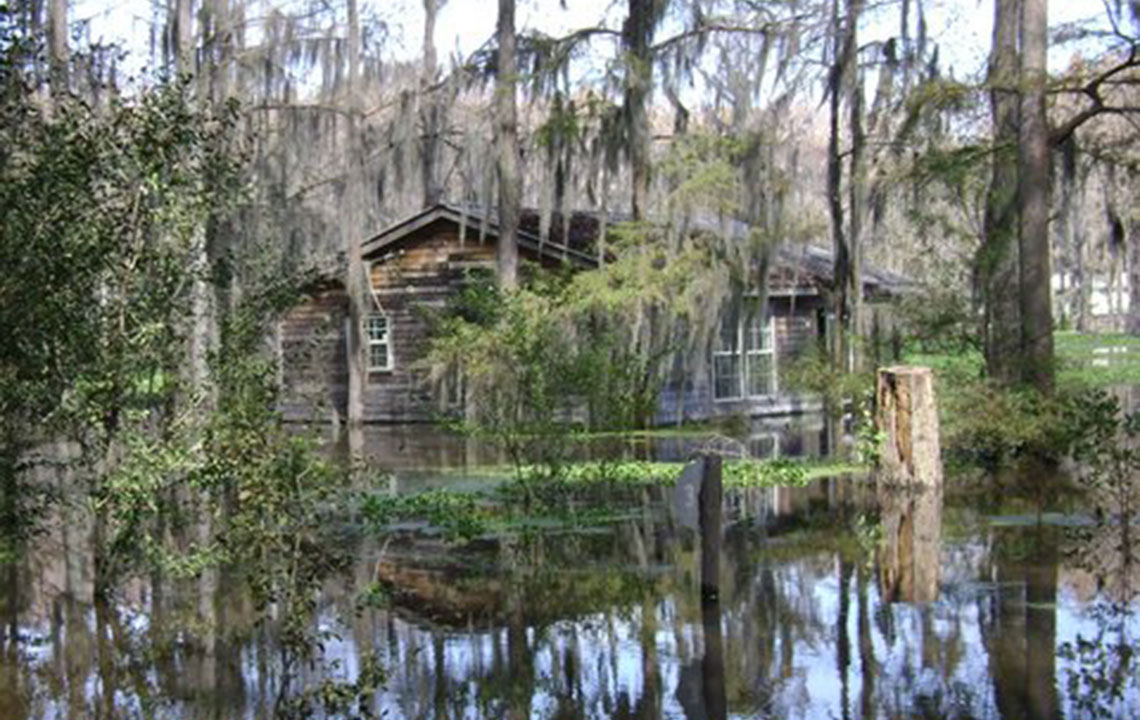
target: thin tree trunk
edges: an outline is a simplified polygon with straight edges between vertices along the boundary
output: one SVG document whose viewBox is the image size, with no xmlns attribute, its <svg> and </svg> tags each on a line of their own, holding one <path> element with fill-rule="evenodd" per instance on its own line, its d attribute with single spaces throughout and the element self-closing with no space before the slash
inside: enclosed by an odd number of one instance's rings
<svg viewBox="0 0 1140 720">
<path fill-rule="evenodd" d="M 175 10 L 173 33 L 174 37 L 175 67 L 179 76 L 192 75 L 195 69 L 193 38 L 193 23 L 192 0 L 177 0 Z"/>
<path fill-rule="evenodd" d="M 1134 219 L 1130 222 L 1127 242 L 1128 268 L 1128 284 L 1129 296 L 1128 311 L 1125 322 L 1125 331 L 1134 335 L 1140 335 L 1140 223 Z"/>
<path fill-rule="evenodd" d="M 984 223 L 984 240 L 977 259 L 977 287 L 984 309 L 984 342 L 988 374 L 1000 382 L 1009 385 L 1017 381 L 1020 343 L 1020 308 L 1018 302 L 1018 269 L 1019 246 L 1017 242 L 1018 213 L 1017 198 L 1018 169 L 1012 153 L 1017 143 L 1019 120 L 1018 63 L 1017 53 L 1020 0 L 998 0 L 995 4 L 995 24 L 988 76 L 994 147 L 990 185 L 987 193 Z"/>
<path fill-rule="evenodd" d="M 216 336 L 216 316 L 217 308 L 211 283 L 210 243 L 209 232 L 205 224 L 196 224 L 193 230 L 192 283 L 190 293 L 189 383 L 192 393 L 208 407 L 213 403 L 209 386 L 208 358 Z M 178 75 L 187 80 L 197 79 L 197 101 L 204 105 L 209 102 L 210 96 L 205 86 L 209 73 L 199 73 L 195 56 L 193 12 L 193 0 L 177 0 L 175 11 L 175 67 Z M 200 36 L 207 39 L 210 32 L 208 13 L 201 13 Z"/>
<path fill-rule="evenodd" d="M 647 105 L 653 82 L 653 72 L 650 45 L 654 21 L 651 0 L 629 0 L 629 12 L 623 32 L 623 41 L 627 57 L 625 100 L 626 121 L 629 135 L 628 146 L 632 184 L 631 211 L 634 220 L 644 220 L 647 212 L 650 177 L 650 133 Z"/>
<path fill-rule="evenodd" d="M 1046 115 L 1046 94 L 1047 15 L 1046 0 L 1022 0 L 1021 50 L 1022 54 L 1022 95 L 1019 139 L 1020 253 L 1020 285 L 1022 380 L 1044 392 L 1051 392 L 1054 384 L 1051 290 L 1051 264 L 1049 234 L 1050 156 L 1049 132 Z"/>
<path fill-rule="evenodd" d="M 852 74 L 855 51 L 854 26 L 849 16 L 846 20 L 840 14 L 840 0 L 833 0 L 832 10 L 835 33 L 833 49 L 834 60 L 830 73 L 830 102 L 828 160 L 828 195 L 834 255 L 833 284 L 833 304 L 834 320 L 831 349 L 833 368 L 849 370 L 848 333 L 852 326 L 852 295 L 851 291 L 852 261 L 849 241 L 846 230 L 842 194 L 842 163 L 840 147 L 841 131 L 841 110 L 845 100 L 850 104 L 853 99 Z"/>
<path fill-rule="evenodd" d="M 498 72 L 496 78 L 495 105 L 499 199 L 499 239 L 496 248 L 496 264 L 499 283 L 505 289 L 514 289 L 518 283 L 518 251 L 517 240 L 521 209 L 521 183 L 516 101 L 517 67 L 516 59 L 515 0 L 499 0 L 498 31 Z"/>
<path fill-rule="evenodd" d="M 443 190 L 438 179 L 439 152 L 442 121 L 442 109 L 434 91 L 430 87 L 436 82 L 437 72 L 437 55 L 434 40 L 435 29 L 438 12 L 445 4 L 445 0 L 423 0 L 425 19 L 423 43 L 423 65 L 420 86 L 420 112 L 422 125 L 421 156 L 421 177 L 424 208 L 431 207 L 443 200 Z"/>
<path fill-rule="evenodd" d="M 350 429 L 359 428 L 365 418 L 363 396 L 367 380 L 367 368 L 364 350 L 364 321 L 367 310 L 367 295 L 365 271 L 359 238 L 364 231 L 362 156 L 359 131 L 360 23 L 357 0 L 347 0 L 349 81 L 350 106 L 347 141 L 349 164 L 349 182 L 347 202 L 346 223 L 343 239 L 348 260 L 346 286 L 349 308 L 349 324 L 347 336 L 348 393 L 346 413 Z M 357 449 L 349 447 L 354 461 L 359 459 Z"/>
<path fill-rule="evenodd" d="M 855 339 L 863 336 L 861 265 L 863 250 L 863 229 L 869 202 L 868 181 L 868 171 L 866 157 L 866 133 L 863 122 L 864 106 L 863 89 L 858 67 L 857 46 L 857 23 L 862 10 L 863 0 L 847 0 L 847 42 L 851 53 L 848 57 L 846 70 L 849 101 L 849 120 L 851 137 L 850 174 L 849 186 L 850 206 L 849 230 L 847 240 L 849 251 L 847 276 L 844 280 L 850 305 L 850 332 Z M 852 343 L 848 351 L 847 363 L 851 370 L 859 369 L 862 365 L 860 354 L 862 349 L 858 343 Z"/>
<path fill-rule="evenodd" d="M 68 0 L 50 0 L 49 11 L 50 79 L 52 96 L 59 97 L 65 95 L 69 88 L 69 66 L 70 58 L 68 40 Z"/>
</svg>

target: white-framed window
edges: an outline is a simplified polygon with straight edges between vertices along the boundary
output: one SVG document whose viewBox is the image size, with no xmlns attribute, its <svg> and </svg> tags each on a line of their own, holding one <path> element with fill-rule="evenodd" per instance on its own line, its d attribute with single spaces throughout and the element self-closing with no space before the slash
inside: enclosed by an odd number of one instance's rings
<svg viewBox="0 0 1140 720">
<path fill-rule="evenodd" d="M 714 400 L 734 400 L 749 397 L 764 397 L 776 394 L 777 386 L 774 325 L 768 313 L 756 312 L 741 316 L 735 313 L 726 313 L 722 320 L 720 331 L 714 345 L 712 359 Z"/>
<path fill-rule="evenodd" d="M 366 336 L 368 351 L 368 371 L 390 371 L 393 367 L 393 359 L 391 337 L 391 326 L 389 316 L 374 312 L 367 317 L 366 326 Z"/>
</svg>

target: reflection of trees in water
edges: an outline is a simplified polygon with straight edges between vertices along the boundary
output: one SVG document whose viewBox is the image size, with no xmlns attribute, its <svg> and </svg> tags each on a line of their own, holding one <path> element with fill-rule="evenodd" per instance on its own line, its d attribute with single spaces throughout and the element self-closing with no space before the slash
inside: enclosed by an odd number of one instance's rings
<svg viewBox="0 0 1140 720">
<path fill-rule="evenodd" d="M 1038 525 L 1029 529 L 1008 528 L 994 530 L 993 571 L 997 584 L 981 622 L 989 655 L 989 663 L 997 706 L 1003 718 L 1030 718 L 1034 720 L 1049 720 L 1060 717 L 1060 702 L 1055 677 L 1056 613 L 1059 533 L 1057 528 Z"/>
<path fill-rule="evenodd" d="M 1070 716 L 1081 718 L 1112 718 L 1128 715 L 1131 699 L 1140 693 L 1140 679 L 1134 659 L 1140 652 L 1140 642 L 1135 639 L 1132 632 L 1133 606 L 1140 593 L 1140 578 L 1137 571 L 1140 550 L 1133 543 L 1136 528 L 1125 521 L 1066 529 L 1062 551 L 1073 569 L 1071 580 L 1077 591 L 1091 601 L 1087 616 L 1095 622 L 1092 633 L 1079 632 L 1073 640 L 1062 643 L 1058 648 L 1058 655 L 1064 662 L 1063 677 L 1067 690 Z"/>
<path fill-rule="evenodd" d="M 404 578 L 418 594 L 399 598 L 394 607 L 359 610 L 354 599 L 374 581 L 375 555 L 362 546 L 352 573 L 326 586 L 319 608 L 319 626 L 344 636 L 326 638 L 325 655 L 351 676 L 373 650 L 381 654 L 390 679 L 372 707 L 396 718 L 505 717 L 596 718 L 833 716 L 837 718 L 1033 718 L 1127 716 L 1138 698 L 1133 655 L 1139 650 L 1126 619 L 1107 603 L 1085 638 L 1061 646 L 1061 660 L 1055 659 L 1057 586 L 1072 569 L 1058 569 L 1058 560 L 1112 556 L 1106 529 L 1002 528 L 987 531 L 988 545 L 972 538 L 969 572 L 946 573 L 959 587 L 941 588 L 929 564 L 958 561 L 961 548 L 942 554 L 941 509 L 910 495 L 879 509 L 879 533 L 871 544 L 852 531 L 854 516 L 828 510 L 842 493 L 823 488 L 780 499 L 789 513 L 760 525 L 766 501 L 760 492 L 730 501 L 737 510 L 723 544 L 723 587 L 718 607 L 700 603 L 696 536 L 656 510 L 656 496 L 604 532 L 522 534 L 504 543 L 485 543 L 445 558 L 404 557 Z M 98 608 L 58 592 L 41 593 L 22 579 L 0 588 L 5 627 L 12 625 L 12 607 L 42 619 L 37 662 L 13 661 L 10 637 L 0 650 L 0 708 L 15 708 L 15 718 L 51 716 L 122 716 L 146 702 L 179 717 L 269 716 L 277 688 L 278 644 L 271 628 L 257 628 L 248 598 L 232 591 L 239 581 L 224 575 L 209 583 L 164 581 L 149 588 L 127 589 L 125 603 Z M 1111 589 L 1119 566 L 1100 564 L 1101 588 Z M 38 573 L 63 588 L 67 574 L 61 565 Z M 300 678 L 310 688 L 326 676 L 327 665 Z M 430 604 L 453 603 L 452 612 L 431 613 Z M 72 584 L 86 583 L 75 566 Z"/>
<path fill-rule="evenodd" d="M 1139 529 L 1127 523 L 1100 523 L 1096 525 L 1071 528 L 1066 531 L 1063 551 L 1067 564 L 1084 576 L 1073 579 L 1082 585 L 1078 590 L 1088 599 L 1098 596 L 1105 602 L 1124 608 L 1140 597 L 1140 546 L 1136 542 Z"/>
<path fill-rule="evenodd" d="M 1128 613 L 1118 606 L 1110 603 L 1097 605 L 1092 612 L 1096 620 L 1096 630 L 1090 637 L 1079 633 L 1074 641 L 1062 643 L 1057 655 L 1065 661 L 1064 678 L 1068 692 L 1070 718 L 1111 718 L 1124 717 L 1129 714 L 1129 696 L 1134 697 L 1140 690 L 1134 658 L 1140 651 L 1140 644 L 1132 637 Z"/>
</svg>

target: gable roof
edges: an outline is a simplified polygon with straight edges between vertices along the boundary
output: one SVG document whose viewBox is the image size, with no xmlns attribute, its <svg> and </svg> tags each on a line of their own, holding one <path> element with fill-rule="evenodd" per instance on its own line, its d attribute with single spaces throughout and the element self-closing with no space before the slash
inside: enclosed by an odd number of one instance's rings
<svg viewBox="0 0 1140 720">
<path fill-rule="evenodd" d="M 565 224 L 558 212 L 552 214 L 547 240 L 541 241 L 539 234 L 540 216 L 533 208 L 523 208 L 518 236 L 520 249 L 560 261 L 568 261 L 585 268 L 597 267 L 598 261 L 593 246 L 601 227 L 599 215 L 593 212 L 572 212 Z M 834 257 L 831 250 L 808 244 L 785 243 L 778 246 L 771 255 L 769 263 L 769 294 L 774 296 L 817 293 L 834 282 Z M 363 243 L 362 250 L 365 259 L 375 259 L 415 237 L 417 232 L 438 222 L 449 222 L 483 238 L 497 238 L 499 233 L 497 211 L 486 215 L 479 209 L 439 203 L 390 226 Z M 865 263 L 862 269 L 864 292 L 874 295 L 891 296 L 902 294 L 914 284 L 909 278 Z M 718 232 L 726 229 L 723 222 L 714 224 L 697 220 L 690 225 L 694 231 Z M 727 226 L 734 232 L 747 234 L 747 225 L 730 219 Z M 609 214 L 608 223 L 615 224 L 630 220 L 625 216 Z"/>
<path fill-rule="evenodd" d="M 365 259 L 373 259 L 395 248 L 420 230 L 438 222 L 449 222 L 461 227 L 465 226 L 468 232 L 481 233 L 486 237 L 497 238 L 500 232 L 496 216 L 484 218 L 480 212 L 440 203 L 389 227 L 364 242 L 362 246 L 362 253 Z M 557 260 L 564 260 L 585 267 L 597 267 L 597 258 L 590 254 L 549 240 L 544 242 L 537 235 L 520 227 L 518 234 L 519 248 Z"/>
</svg>

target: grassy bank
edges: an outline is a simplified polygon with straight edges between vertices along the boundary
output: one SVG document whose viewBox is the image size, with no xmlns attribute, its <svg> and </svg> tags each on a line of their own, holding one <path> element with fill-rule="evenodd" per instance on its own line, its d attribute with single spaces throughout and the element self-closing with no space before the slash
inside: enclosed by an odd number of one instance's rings
<svg viewBox="0 0 1140 720">
<path fill-rule="evenodd" d="M 984 379 L 984 360 L 980 352 L 940 353 L 912 351 L 904 357 L 906 363 L 933 367 L 937 378 L 943 451 L 952 462 L 991 466 L 1015 456 L 1033 455 L 1044 458 L 1054 458 L 1063 451 L 1067 411 L 1072 400 L 1092 391 L 1101 391 L 1124 385 L 1140 384 L 1140 338 L 1121 334 L 1083 334 L 1065 331 L 1055 333 L 1058 393 L 1055 397 L 1045 398 L 1032 391 L 1003 389 Z"/>
<path fill-rule="evenodd" d="M 1063 389 L 1100 388 L 1129 384 L 1140 384 L 1140 337 L 1123 334 L 1085 334 L 1068 331 L 1054 333 L 1058 386 Z M 934 353 L 915 350 L 907 353 L 904 359 L 907 363 L 932 367 L 944 381 L 959 382 L 981 378 L 985 360 L 980 351 L 975 350 L 959 353 Z"/>
</svg>

